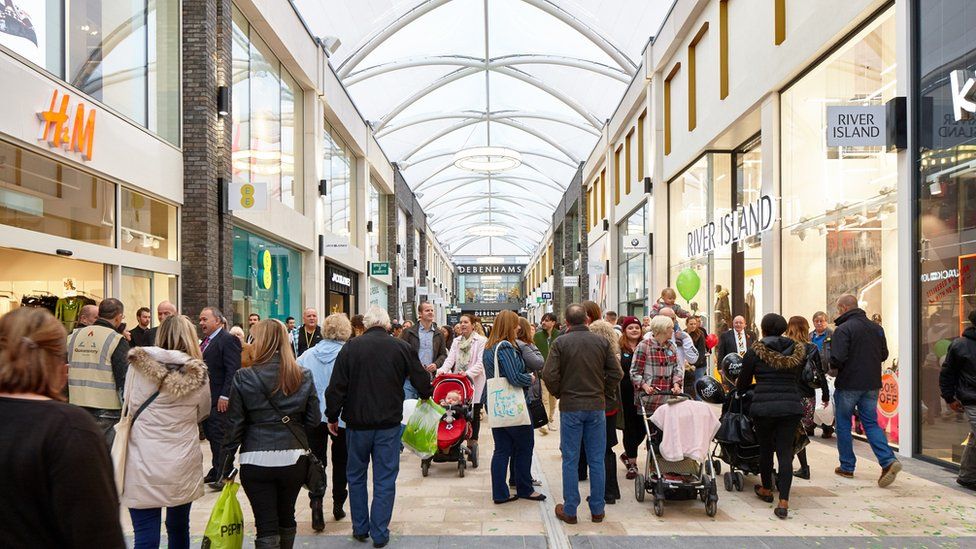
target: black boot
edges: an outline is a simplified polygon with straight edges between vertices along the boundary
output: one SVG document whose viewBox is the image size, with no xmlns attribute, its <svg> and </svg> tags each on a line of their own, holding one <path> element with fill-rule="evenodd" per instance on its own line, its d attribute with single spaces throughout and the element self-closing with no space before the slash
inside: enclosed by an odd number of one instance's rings
<svg viewBox="0 0 976 549">
<path fill-rule="evenodd" d="M 317 532 L 322 532 L 325 528 L 325 523 L 323 511 L 323 500 L 320 498 L 316 498 L 311 500 L 310 504 L 312 512 L 312 529 Z"/>
<path fill-rule="evenodd" d="M 339 521 L 345 518 L 346 514 L 343 509 L 342 504 L 334 503 L 333 508 L 333 516 L 336 521 Z"/>
<path fill-rule="evenodd" d="M 806 480 L 810 480 L 810 470 L 809 466 L 803 466 L 793 472 L 793 476 Z"/>
<path fill-rule="evenodd" d="M 821 438 L 825 439 L 829 439 L 833 436 L 834 430 L 833 426 L 823 425 L 822 430 Z"/>
<path fill-rule="evenodd" d="M 275 535 L 271 536 L 260 537 L 255 539 L 255 549 L 279 549 L 280 545 L 280 539 L 279 535 Z"/>
<path fill-rule="evenodd" d="M 293 549 L 297 530 L 296 526 L 289 528 L 279 528 L 280 549 Z"/>
</svg>

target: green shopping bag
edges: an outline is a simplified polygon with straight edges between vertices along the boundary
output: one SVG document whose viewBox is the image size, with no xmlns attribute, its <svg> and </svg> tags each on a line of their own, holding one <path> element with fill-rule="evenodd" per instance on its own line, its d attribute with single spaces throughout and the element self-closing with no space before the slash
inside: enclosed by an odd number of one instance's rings
<svg viewBox="0 0 976 549">
<path fill-rule="evenodd" d="M 227 482 L 224 487 L 213 508 L 210 518 L 206 527 L 202 544 L 202 549 L 241 549 L 244 539 L 243 528 L 244 524 L 243 513 L 236 495 L 241 485 L 235 482 Z"/>
<path fill-rule="evenodd" d="M 431 400 L 427 399 L 418 403 L 403 432 L 402 439 L 404 445 L 422 459 L 427 459 L 433 456 L 437 451 L 437 432 L 439 422 L 446 410 Z"/>
</svg>

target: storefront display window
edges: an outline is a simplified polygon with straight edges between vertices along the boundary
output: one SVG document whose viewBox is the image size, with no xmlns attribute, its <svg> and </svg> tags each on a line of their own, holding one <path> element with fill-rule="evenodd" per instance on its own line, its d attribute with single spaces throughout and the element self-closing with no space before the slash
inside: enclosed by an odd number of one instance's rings
<svg viewBox="0 0 976 549">
<path fill-rule="evenodd" d="M 263 318 L 274 318 L 284 321 L 288 316 L 301 317 L 302 297 L 302 256 L 298 251 L 240 228 L 234 227 L 233 279 L 234 323 L 243 324 L 249 314 L 256 311 Z"/>
<path fill-rule="evenodd" d="M 762 300 L 763 269 L 762 264 L 762 241 L 763 235 L 759 234 L 743 239 L 738 248 L 742 253 L 742 262 L 743 306 L 742 311 L 748 330 L 755 334 L 760 334 L 759 323 L 764 310 Z M 757 138 L 735 152 L 736 176 L 736 206 L 741 207 L 753 203 L 762 197 L 762 155 L 761 144 Z"/>
<path fill-rule="evenodd" d="M 896 24 L 893 8 L 878 17 L 781 94 L 782 175 L 781 188 L 782 261 L 782 311 L 811 318 L 816 311 L 825 311 L 831 317 L 836 315 L 835 301 L 843 294 L 854 294 L 867 314 L 885 329 L 890 353 L 883 366 L 889 376 L 883 400 L 897 394 L 897 374 L 900 344 L 896 336 L 899 285 L 896 205 L 897 155 L 881 147 L 826 147 L 826 107 L 832 105 L 883 105 L 896 94 Z M 879 420 L 892 443 L 899 443 L 897 407 L 879 405 Z"/>
<path fill-rule="evenodd" d="M 0 8 L 0 44 L 138 123 L 173 144 L 180 144 L 180 0 L 74 0 L 66 3 L 61 0 L 6 0 Z"/>
<path fill-rule="evenodd" d="M 0 140 L 0 224 L 6 225 L 105 246 L 114 246 L 115 218 L 115 185 L 93 175 Z"/>
<path fill-rule="evenodd" d="M 327 218 L 326 225 L 327 230 L 334 234 L 348 237 L 352 240 L 351 219 L 354 203 L 354 191 L 357 174 L 355 157 L 333 127 L 326 124 L 324 135 L 325 172 L 328 178 L 328 192 L 325 198 L 325 209 Z"/>
<path fill-rule="evenodd" d="M 327 305 L 329 314 L 342 313 L 352 316 L 358 282 L 358 275 L 350 270 L 326 262 L 326 275 Z"/>
<path fill-rule="evenodd" d="M 371 182 L 368 188 L 368 205 L 369 203 L 368 220 L 369 224 L 367 228 L 368 252 L 368 257 L 370 262 L 386 261 L 386 254 L 382 244 L 386 239 L 386 230 L 385 223 L 381 222 L 386 218 L 386 208 L 385 197 L 379 190 L 375 182 Z"/>
<path fill-rule="evenodd" d="M 232 153 L 234 181 L 240 183 L 266 184 L 270 198 L 298 211 L 303 209 L 302 163 L 295 160 L 302 156 L 303 118 L 303 92 L 293 77 L 284 69 L 266 44 L 235 7 L 232 20 L 233 96 L 232 106 L 233 126 Z"/>
<path fill-rule="evenodd" d="M 121 191 L 121 233 L 120 248 L 126 250 L 172 260 L 177 260 L 177 208 L 124 187 Z"/>
<path fill-rule="evenodd" d="M 177 290 L 178 278 L 174 275 L 169 275 L 131 268 L 123 268 L 121 275 L 121 293 L 119 298 L 125 306 L 126 322 L 129 328 L 135 327 L 137 323 L 135 312 L 141 307 L 147 307 L 154 311 L 151 317 L 151 326 L 158 325 L 154 307 L 163 301 L 177 302 Z"/>
<path fill-rule="evenodd" d="M 83 304 L 100 302 L 105 296 L 106 267 L 101 264 L 11 249 L 0 249 L 0 315 L 18 307 L 27 306 L 45 308 L 61 320 L 66 330 L 75 328 L 77 316 Z"/>
<path fill-rule="evenodd" d="M 707 251 L 702 247 L 692 245 L 692 239 L 688 236 L 694 234 L 708 224 L 715 221 L 731 211 L 732 191 L 731 155 L 726 153 L 708 153 L 669 183 L 669 278 L 671 286 L 675 285 L 679 274 L 690 269 L 699 279 L 699 291 L 688 300 L 679 296 L 678 301 L 682 306 L 704 317 L 704 328 L 711 333 L 720 333 L 730 328 L 732 319 L 732 246 L 728 245 L 715 247 Z"/>
<path fill-rule="evenodd" d="M 625 244 L 634 236 L 646 237 L 650 232 L 650 221 L 651 208 L 649 202 L 645 202 L 618 226 L 618 290 L 619 298 L 618 313 L 643 317 L 647 309 L 648 285 L 647 267 L 648 263 L 648 253 L 624 253 Z"/>
<path fill-rule="evenodd" d="M 932 0 L 916 7 L 919 27 L 918 72 L 921 108 L 918 158 L 919 236 L 920 280 L 917 299 L 920 308 L 916 359 L 919 366 L 919 395 L 916 413 L 921 454 L 958 464 L 971 427 L 963 414 L 954 413 L 941 398 L 938 376 L 950 342 L 959 337 L 968 324 L 968 315 L 976 306 L 976 171 L 973 165 L 976 158 L 976 133 L 973 120 L 958 119 L 953 111 L 953 93 L 949 76 L 955 70 L 963 71 L 962 85 L 976 67 L 976 28 L 967 23 L 976 20 L 976 4 L 963 0 Z"/>
</svg>

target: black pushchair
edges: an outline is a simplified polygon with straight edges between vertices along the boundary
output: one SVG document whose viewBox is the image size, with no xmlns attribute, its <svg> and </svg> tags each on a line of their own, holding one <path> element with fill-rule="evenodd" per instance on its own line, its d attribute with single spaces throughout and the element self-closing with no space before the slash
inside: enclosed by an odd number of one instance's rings
<svg viewBox="0 0 976 549">
<path fill-rule="evenodd" d="M 759 475 L 759 446 L 755 433 L 752 419 L 749 415 L 749 410 L 752 399 L 752 388 L 744 392 L 733 389 L 728 394 L 723 404 L 719 430 L 716 434 L 713 449 L 713 466 L 717 475 L 722 474 L 725 491 L 743 491 L 744 475 Z M 717 458 L 729 465 L 729 471 L 721 473 L 721 466 Z"/>
</svg>

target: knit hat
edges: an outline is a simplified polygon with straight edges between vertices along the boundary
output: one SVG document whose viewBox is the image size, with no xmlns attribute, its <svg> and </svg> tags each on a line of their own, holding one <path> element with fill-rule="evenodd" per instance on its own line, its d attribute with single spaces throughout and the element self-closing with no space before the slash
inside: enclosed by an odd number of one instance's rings
<svg viewBox="0 0 976 549">
<path fill-rule="evenodd" d="M 636 324 L 641 327 L 641 321 L 637 317 L 633 316 L 625 316 L 619 320 L 618 325 L 625 329 L 626 329 L 628 325 L 632 324 Z"/>
</svg>

